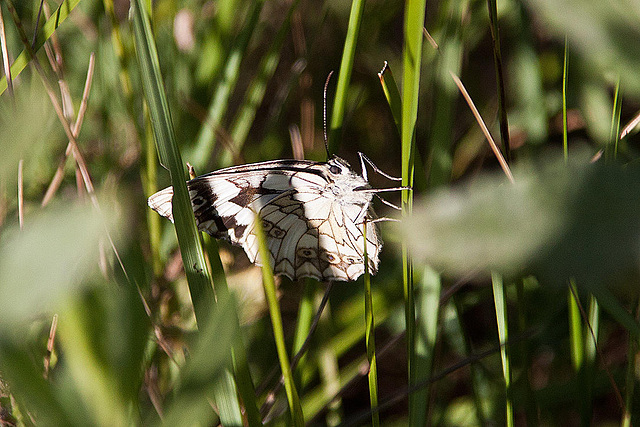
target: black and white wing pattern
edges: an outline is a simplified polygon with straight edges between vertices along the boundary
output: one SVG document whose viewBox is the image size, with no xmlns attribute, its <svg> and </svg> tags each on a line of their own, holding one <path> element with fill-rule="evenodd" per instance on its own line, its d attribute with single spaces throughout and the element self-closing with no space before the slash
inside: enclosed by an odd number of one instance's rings
<svg viewBox="0 0 640 427">
<path fill-rule="evenodd" d="M 311 277 L 321 280 L 353 281 L 364 273 L 364 247 L 363 225 L 366 221 L 367 252 L 371 274 L 377 271 L 381 246 L 371 204 L 373 194 L 366 178 L 353 172 L 347 162 L 337 156 L 326 162 L 279 160 L 226 168 L 197 177 L 187 183 L 197 224 L 200 230 L 243 247 L 251 262 L 260 265 L 255 225 L 256 217 L 262 220 L 274 273 L 284 275 L 294 280 L 303 277 Z M 174 190 L 170 187 L 151 196 L 148 201 L 150 208 L 173 221 L 171 203 Z"/>
</svg>

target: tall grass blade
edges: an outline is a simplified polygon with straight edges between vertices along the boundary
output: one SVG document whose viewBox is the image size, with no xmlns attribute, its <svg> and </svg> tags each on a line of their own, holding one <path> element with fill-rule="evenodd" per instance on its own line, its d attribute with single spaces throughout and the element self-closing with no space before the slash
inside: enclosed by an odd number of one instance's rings
<svg viewBox="0 0 640 427">
<path fill-rule="evenodd" d="M 511 156 L 510 140 L 509 135 L 509 131 L 506 108 L 507 108 L 506 101 L 505 87 L 500 40 L 497 12 L 497 0 L 487 0 L 489 15 L 492 43 L 493 53 L 495 66 L 497 89 L 498 87 L 498 108 L 500 128 L 500 132 L 502 139 L 502 147 L 505 158 L 509 160 Z"/>
<path fill-rule="evenodd" d="M 443 2 L 440 17 L 441 34 L 437 38 L 439 48 L 432 65 L 433 71 L 433 98 L 432 105 L 433 111 L 430 118 L 427 152 L 428 153 L 429 171 L 428 179 L 430 186 L 435 187 L 446 184 L 450 181 L 453 161 L 452 154 L 452 142 L 454 138 L 457 105 L 459 97 L 455 86 L 450 78 L 450 73 L 461 75 L 463 51 L 465 45 L 464 32 L 452 22 L 464 20 L 469 12 L 469 0 Z"/>
<path fill-rule="evenodd" d="M 266 239 L 260 218 L 256 216 L 255 227 L 256 235 L 258 239 L 263 276 L 263 284 L 269 310 L 274 336 L 276 347 L 284 381 L 285 390 L 290 411 L 292 425 L 297 426 L 304 426 L 304 418 L 298 394 L 295 385 L 294 380 L 287 353 L 280 309 L 276 293 L 276 287 L 272 268 L 270 264 L 270 254 L 267 244 Z"/>
<path fill-rule="evenodd" d="M 402 168 L 402 186 L 412 186 L 414 174 L 415 130 L 417 118 L 420 76 L 422 57 L 423 31 L 426 8 L 426 0 L 407 0 L 405 8 L 404 25 L 403 69 L 402 112 L 402 127 L 401 136 L 402 152 L 401 156 Z M 405 316 L 408 362 L 408 376 L 409 388 L 418 383 L 428 375 L 427 371 L 416 369 L 415 362 L 416 358 L 415 337 L 415 309 L 413 275 L 413 268 L 406 242 L 402 242 L 403 287 L 405 300 Z M 425 400 L 420 399 L 417 394 L 412 394 L 409 401 L 409 419 L 411 425 L 424 425 L 426 420 L 427 405 Z M 402 217 L 407 217 L 412 214 L 413 194 L 411 190 L 403 190 L 402 195 Z"/>
<path fill-rule="evenodd" d="M 133 23 L 136 51 L 138 58 L 145 97 L 152 121 L 160 162 L 169 171 L 174 192 L 172 204 L 176 232 L 196 318 L 200 328 L 206 328 L 212 310 L 215 304 L 211 275 L 206 261 L 196 225 L 186 184 L 187 177 L 177 143 L 161 76 L 157 53 L 148 18 L 141 4 L 141 0 L 133 0 L 131 4 L 131 19 Z M 215 397 L 219 409 L 230 409 L 220 413 L 223 424 L 231 425 L 241 423 L 242 419 L 235 390 L 228 387 L 228 382 L 221 382 Z"/>
<path fill-rule="evenodd" d="M 415 350 L 416 357 L 414 361 L 416 370 L 420 375 L 421 380 L 432 377 L 438 326 L 441 286 L 441 278 L 438 272 L 427 264 L 423 268 L 420 276 L 415 299 L 416 307 L 416 327 Z M 429 400 L 430 390 L 430 385 L 427 385 L 414 393 L 414 398 L 426 405 Z"/>
<path fill-rule="evenodd" d="M 377 367 L 377 359 L 375 341 L 374 315 L 373 304 L 371 289 L 371 277 L 368 266 L 366 226 L 366 220 L 363 226 L 363 238 L 365 243 L 364 252 L 364 264 L 365 268 L 364 281 L 365 305 L 365 342 L 367 355 L 367 359 L 369 364 L 368 379 L 370 403 L 372 410 L 372 426 L 377 427 L 380 423 L 378 407 L 378 390 Z"/>
<path fill-rule="evenodd" d="M 577 374 L 582 370 L 584 359 L 584 352 L 583 331 L 581 319 L 581 314 L 579 308 L 579 303 L 576 285 L 574 280 L 570 280 L 569 284 L 568 297 L 569 318 L 570 338 L 571 357 L 574 370 Z"/>
<path fill-rule="evenodd" d="M 585 335 L 585 329 L 588 330 L 588 325 L 583 329 L 582 315 L 580 309 L 580 303 L 575 280 L 571 279 L 568 285 L 568 305 L 570 340 L 571 359 L 575 375 L 577 379 L 577 386 L 575 391 L 577 396 L 580 409 L 580 415 L 583 426 L 591 418 L 589 408 L 589 394 L 587 385 L 588 379 L 588 374 L 585 368 L 585 347 L 584 340 L 589 339 L 589 335 Z"/>
<path fill-rule="evenodd" d="M 149 22 L 140 4 L 140 0 L 133 0 L 131 8 L 131 17 L 133 24 L 136 48 L 145 97 L 152 121 L 160 162 L 170 173 L 174 193 L 173 200 L 173 215 L 175 219 L 176 232 L 191 293 L 196 317 L 200 321 L 205 321 L 214 303 L 210 272 L 207 266 L 201 245 L 186 185 L 187 176 L 176 141 L 173 126 L 161 76 L 157 53 Z"/>
<path fill-rule="evenodd" d="M 364 8 L 365 0 L 353 0 L 352 2 L 348 26 L 343 51 L 335 96 L 331 115 L 329 136 L 328 141 L 330 153 L 335 153 L 341 141 L 341 134 L 348 92 L 348 87 L 350 82 L 355 54 L 355 50 Z"/>
<path fill-rule="evenodd" d="M 505 290 L 505 286 L 501 276 L 496 273 L 492 273 L 492 284 L 499 339 L 501 347 L 500 353 L 502 362 L 503 374 L 505 385 L 505 425 L 509 427 L 514 427 L 514 417 L 512 396 L 513 396 L 511 381 L 511 362 L 508 344 L 508 325 L 507 310 Z"/>
<path fill-rule="evenodd" d="M 297 315 L 296 324 L 292 348 L 292 355 L 297 354 L 301 349 L 308 336 L 311 326 L 314 313 L 314 302 L 316 291 L 316 285 L 314 281 L 310 279 L 305 279 L 303 287 L 302 295 Z M 300 390 L 303 385 L 302 380 L 302 375 L 307 357 L 305 353 L 300 359 L 297 366 L 294 370 L 294 376 L 296 388 Z"/>
<path fill-rule="evenodd" d="M 233 305 L 230 311 L 229 320 L 238 332 L 234 337 L 232 347 L 232 360 L 235 376 L 236 385 L 244 406 L 247 421 L 250 426 L 261 425 L 262 423 L 258 407 L 255 389 L 248 364 L 246 350 L 241 331 L 240 323 L 237 311 Z M 232 301 L 225 273 L 219 252 L 219 247 L 216 240 L 207 234 L 203 234 L 203 239 L 211 268 L 217 298 Z"/>
<path fill-rule="evenodd" d="M 611 123 L 609 141 L 609 146 L 613 153 L 613 159 L 617 158 L 618 150 L 618 146 L 620 131 L 621 116 L 622 100 L 622 96 L 620 88 L 620 78 L 616 82 L 614 93 L 614 100 L 611 119 Z"/>
<path fill-rule="evenodd" d="M 391 68 L 385 60 L 383 68 L 378 74 L 385 97 L 392 113 L 393 119 L 399 135 L 402 135 L 402 99 L 396 83 Z M 416 159 L 413 163 L 415 168 L 414 175 L 414 183 L 413 187 L 414 191 L 424 191 L 428 188 L 427 177 L 422 159 L 420 157 L 419 152 L 415 152 Z"/>
</svg>

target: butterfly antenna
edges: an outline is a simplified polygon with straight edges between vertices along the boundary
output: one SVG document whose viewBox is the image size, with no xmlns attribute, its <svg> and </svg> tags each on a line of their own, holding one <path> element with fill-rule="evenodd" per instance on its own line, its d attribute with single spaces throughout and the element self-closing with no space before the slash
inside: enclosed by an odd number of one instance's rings
<svg viewBox="0 0 640 427">
<path fill-rule="evenodd" d="M 327 99 L 328 85 L 334 71 L 332 69 L 328 75 L 324 85 L 323 98 L 323 130 L 324 142 L 327 155 L 327 159 L 329 159 L 330 155 L 328 144 L 327 127 Z"/>
</svg>

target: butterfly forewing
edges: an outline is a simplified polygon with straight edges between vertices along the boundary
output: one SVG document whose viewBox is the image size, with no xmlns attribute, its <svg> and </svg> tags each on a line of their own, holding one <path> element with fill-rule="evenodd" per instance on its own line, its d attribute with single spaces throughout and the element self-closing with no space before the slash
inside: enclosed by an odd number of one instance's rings
<svg viewBox="0 0 640 427">
<path fill-rule="evenodd" d="M 294 280 L 303 277 L 311 277 L 321 280 L 354 280 L 364 272 L 364 248 L 363 223 L 367 223 L 367 250 L 370 272 L 376 273 L 381 245 L 370 206 L 371 194 L 359 194 L 353 191 L 369 183 L 351 171 L 342 159 L 335 158 L 326 163 L 290 160 L 265 162 L 223 169 L 196 178 L 187 182 L 197 223 L 200 230 L 243 247 L 252 263 L 259 264 L 258 244 L 255 234 L 256 217 L 260 219 L 267 238 L 267 243 L 274 273 L 285 275 Z M 172 221 L 171 207 L 172 188 L 168 188 L 149 197 L 149 206 Z"/>
</svg>

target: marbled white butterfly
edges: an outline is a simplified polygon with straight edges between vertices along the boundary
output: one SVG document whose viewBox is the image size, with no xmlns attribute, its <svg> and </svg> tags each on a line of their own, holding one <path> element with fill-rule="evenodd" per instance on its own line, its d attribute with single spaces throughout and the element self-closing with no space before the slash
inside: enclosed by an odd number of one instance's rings
<svg viewBox="0 0 640 427">
<path fill-rule="evenodd" d="M 326 162 L 295 160 L 277 160 L 225 168 L 198 177 L 187 182 L 193 208 L 199 230 L 243 247 L 251 262 L 259 264 L 259 250 L 254 228 L 256 213 L 262 221 L 275 274 L 281 274 L 295 280 L 304 276 L 321 280 L 355 281 L 364 271 L 364 247 L 363 224 L 366 224 L 367 253 L 370 273 L 376 274 L 382 244 L 375 224 L 377 220 L 371 205 L 374 193 L 399 190 L 404 188 L 373 189 L 368 183 L 365 160 L 379 173 L 390 179 L 399 180 L 383 173 L 360 152 L 362 175 L 356 174 L 345 160 L 335 156 Z M 169 187 L 151 196 L 148 200 L 149 207 L 173 221 L 172 206 L 173 188 Z"/>
</svg>

